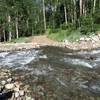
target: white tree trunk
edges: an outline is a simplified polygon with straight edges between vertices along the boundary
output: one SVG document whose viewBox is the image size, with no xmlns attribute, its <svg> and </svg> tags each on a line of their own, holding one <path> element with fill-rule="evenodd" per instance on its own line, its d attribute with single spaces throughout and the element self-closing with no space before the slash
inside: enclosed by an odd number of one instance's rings
<svg viewBox="0 0 100 100">
<path fill-rule="evenodd" d="M 95 13 L 96 1 L 97 0 L 94 0 L 93 9 L 93 13 Z"/>
<path fill-rule="evenodd" d="M 83 7 L 83 14 L 85 17 L 85 2 L 84 0 Z"/>
<path fill-rule="evenodd" d="M 74 25 L 76 22 L 77 17 L 76 12 L 76 0 L 73 0 L 74 6 L 74 15 L 73 13 Z"/>
<path fill-rule="evenodd" d="M 16 37 L 18 40 L 19 36 L 18 25 L 18 18 L 16 16 Z"/>
<path fill-rule="evenodd" d="M 3 36 L 5 42 L 6 40 L 5 30 L 3 28 Z"/>
<path fill-rule="evenodd" d="M 80 2 L 80 16 L 82 16 L 82 13 L 83 9 L 82 11 L 83 7 L 83 0 L 80 0 L 79 4 Z"/>
<path fill-rule="evenodd" d="M 43 15 L 44 25 L 44 29 L 46 32 L 46 21 L 45 10 L 45 5 L 44 0 L 43 1 Z"/>
<path fill-rule="evenodd" d="M 68 22 L 67 21 L 67 15 L 66 6 L 64 4 L 64 10 L 65 16 L 65 20 L 66 26 Z"/>
<path fill-rule="evenodd" d="M 11 33 L 11 16 L 9 14 L 8 18 L 9 28 L 9 41 L 11 41 L 12 34 Z"/>
</svg>

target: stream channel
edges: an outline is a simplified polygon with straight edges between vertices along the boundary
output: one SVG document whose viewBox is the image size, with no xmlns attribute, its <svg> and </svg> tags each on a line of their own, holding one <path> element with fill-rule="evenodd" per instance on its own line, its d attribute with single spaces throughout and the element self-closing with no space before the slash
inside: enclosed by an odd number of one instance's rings
<svg viewBox="0 0 100 100">
<path fill-rule="evenodd" d="M 25 50 L 19 51 L 5 52 L 1 52 L 0 55 L 0 67 L 3 68 L 11 69 L 13 71 L 13 75 L 24 76 L 23 80 L 22 81 L 26 84 L 30 85 L 31 89 L 31 95 L 35 94 L 36 96 L 38 89 L 36 88 L 40 87 L 40 91 L 39 92 L 41 95 L 40 99 L 35 99 L 38 100 L 100 100 L 100 49 L 93 50 L 87 51 L 75 51 L 64 48 L 56 47 L 47 46 L 36 49 Z"/>
</svg>

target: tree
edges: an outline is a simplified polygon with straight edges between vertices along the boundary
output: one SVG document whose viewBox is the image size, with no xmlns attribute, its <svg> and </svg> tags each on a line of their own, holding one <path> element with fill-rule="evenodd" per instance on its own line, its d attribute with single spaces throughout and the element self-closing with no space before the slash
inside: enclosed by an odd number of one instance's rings
<svg viewBox="0 0 100 100">
<path fill-rule="evenodd" d="M 43 15 L 44 25 L 44 29 L 46 32 L 46 21 L 45 10 L 45 4 L 44 0 L 43 1 Z"/>
</svg>

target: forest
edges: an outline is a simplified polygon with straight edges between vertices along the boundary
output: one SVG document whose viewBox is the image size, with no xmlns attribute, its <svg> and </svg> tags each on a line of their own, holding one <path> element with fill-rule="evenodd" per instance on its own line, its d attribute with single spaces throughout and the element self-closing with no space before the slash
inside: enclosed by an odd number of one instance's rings
<svg viewBox="0 0 100 100">
<path fill-rule="evenodd" d="M 72 31 L 78 30 L 81 34 L 85 35 L 89 34 L 94 33 L 100 29 L 100 0 L 0 0 L 0 40 L 1 42 L 6 41 L 11 41 L 11 40 L 16 38 L 17 39 L 20 37 L 28 36 L 32 36 L 40 34 L 53 33 L 55 33 L 59 31 L 60 30 L 67 30 L 66 35 L 71 34 L 71 30 Z"/>
</svg>

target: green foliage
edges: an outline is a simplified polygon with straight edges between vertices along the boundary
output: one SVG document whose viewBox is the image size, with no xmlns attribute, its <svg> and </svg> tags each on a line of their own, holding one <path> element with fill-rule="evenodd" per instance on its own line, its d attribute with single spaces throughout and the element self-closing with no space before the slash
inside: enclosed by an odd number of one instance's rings
<svg viewBox="0 0 100 100">
<path fill-rule="evenodd" d="M 75 25 L 72 23 L 66 23 L 68 24 L 64 23 L 62 24 L 61 24 L 60 28 L 63 30 L 67 30 L 71 31 L 76 30 Z"/>
<path fill-rule="evenodd" d="M 4 35 L 4 30 L 6 34 L 8 39 L 10 31 L 12 34 L 12 38 L 16 38 L 16 34 L 17 32 L 16 30 L 18 30 L 18 34 L 20 38 L 20 36 L 25 36 L 36 35 L 45 33 L 44 24 L 44 20 L 43 7 L 45 10 L 45 15 L 46 21 L 45 23 L 47 28 L 50 28 L 50 32 L 48 33 L 57 33 L 57 38 L 58 37 L 64 38 L 64 36 L 69 36 L 69 34 L 72 34 L 74 30 L 80 29 L 80 31 L 81 33 L 86 35 L 91 33 L 92 32 L 96 32 L 94 31 L 100 30 L 100 21 L 99 0 L 96 1 L 95 8 L 94 5 L 94 0 L 85 0 L 82 5 L 84 5 L 84 7 L 82 9 L 83 12 L 81 16 L 80 11 L 79 1 L 75 0 L 44 0 L 44 7 L 43 4 L 43 0 L 4 0 L 0 0 L 0 33 L 2 33 L 2 38 Z M 9 23 L 8 19 L 8 15 L 9 16 L 11 17 L 11 21 Z M 58 34 L 61 33 L 61 36 L 59 35 Z M 16 28 L 16 23 L 17 25 L 17 29 Z M 67 20 L 67 24 L 65 23 Z M 15 20 L 18 19 L 17 21 Z M 65 16 L 66 14 L 66 18 Z"/>
<path fill-rule="evenodd" d="M 84 17 L 85 16 L 81 17 L 80 21 L 81 19 L 81 23 L 80 32 L 85 35 L 91 32 L 92 32 L 96 31 L 94 29 L 94 21 L 92 17 L 93 16 L 88 16 Z"/>
<path fill-rule="evenodd" d="M 12 39 L 11 41 L 7 42 L 4 43 L 28 43 L 29 42 L 29 38 L 25 37 L 21 37 L 18 39 Z"/>
<path fill-rule="evenodd" d="M 55 33 L 49 33 L 48 36 L 49 38 L 55 40 L 60 41 L 64 41 L 62 40 L 68 39 L 70 41 L 75 41 L 81 37 L 81 34 L 78 30 L 74 31 L 62 30 L 58 29 L 60 30 Z M 50 30 L 50 32 L 51 32 L 51 31 Z"/>
</svg>

